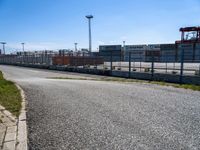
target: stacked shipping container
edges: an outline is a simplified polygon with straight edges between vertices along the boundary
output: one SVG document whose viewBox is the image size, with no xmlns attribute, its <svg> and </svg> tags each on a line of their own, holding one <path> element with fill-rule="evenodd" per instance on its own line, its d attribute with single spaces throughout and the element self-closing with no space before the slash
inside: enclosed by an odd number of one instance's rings
<svg viewBox="0 0 200 150">
<path fill-rule="evenodd" d="M 124 48 L 124 61 L 129 61 L 129 53 L 131 53 L 131 61 L 136 61 L 134 62 L 141 61 L 145 61 L 145 50 L 147 49 L 147 45 L 126 45 Z"/>
<path fill-rule="evenodd" d="M 56 56 L 52 58 L 53 61 L 53 65 L 62 65 L 77 66 L 92 65 L 97 65 L 102 64 L 104 63 L 103 58 L 99 57 L 92 57 L 84 56 L 86 57 L 78 56 Z"/>
<path fill-rule="evenodd" d="M 145 52 L 145 61 L 150 62 L 148 61 L 152 62 L 150 61 L 156 61 L 156 62 L 160 61 L 160 44 L 152 44 L 147 46 L 147 50 Z"/>
<path fill-rule="evenodd" d="M 111 57 L 112 57 L 112 61 L 122 61 L 123 59 L 122 60 L 123 56 L 122 51 L 122 46 L 120 45 L 101 45 L 103 46 L 99 46 L 99 56 L 103 57 L 104 59 L 104 61 L 111 61 Z"/>
<path fill-rule="evenodd" d="M 200 43 L 196 43 L 195 48 L 196 48 L 195 53 L 195 61 L 200 61 Z"/>
<path fill-rule="evenodd" d="M 193 43 L 188 44 L 186 43 L 182 44 L 179 44 L 178 47 L 177 60 L 180 62 L 182 58 L 182 53 L 183 51 L 183 55 L 184 61 L 189 62 L 193 62 L 195 57 L 195 48 Z"/>
<path fill-rule="evenodd" d="M 161 59 L 160 57 L 161 62 L 175 62 L 176 60 L 176 45 L 174 44 L 161 44 L 160 47 L 161 54 L 160 52 L 161 57 Z"/>
</svg>

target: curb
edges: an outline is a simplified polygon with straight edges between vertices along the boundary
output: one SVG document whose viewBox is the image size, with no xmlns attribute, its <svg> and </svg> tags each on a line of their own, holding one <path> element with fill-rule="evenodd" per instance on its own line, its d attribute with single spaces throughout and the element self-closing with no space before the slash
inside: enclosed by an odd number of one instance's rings
<svg viewBox="0 0 200 150">
<path fill-rule="evenodd" d="M 21 106 L 22 104 L 22 106 L 19 117 L 18 118 L 14 116 L 2 106 L 0 104 L 0 111 L 3 111 L 4 115 L 8 117 L 11 122 L 15 122 L 16 130 L 15 129 L 11 132 L 14 133 L 15 133 L 14 139 L 15 143 L 12 143 L 12 145 L 8 142 L 6 146 L 7 146 L 6 150 L 28 150 L 28 142 L 27 133 L 28 135 L 27 128 L 26 110 L 26 101 L 24 92 L 22 88 L 13 81 L 8 79 L 8 80 L 13 82 L 20 92 L 22 99 Z M 2 72 L 4 78 L 6 79 L 6 78 Z M 6 131 L 7 132 L 7 128 Z M 5 136 L 6 139 L 6 135 Z"/>
<path fill-rule="evenodd" d="M 27 130 L 27 126 L 26 111 L 26 106 L 25 95 L 23 90 L 19 85 L 15 84 L 20 91 L 22 99 L 22 106 L 20 114 L 18 119 L 17 126 L 17 141 L 16 150 L 28 150 L 28 143 L 27 132 L 28 134 Z"/>
</svg>

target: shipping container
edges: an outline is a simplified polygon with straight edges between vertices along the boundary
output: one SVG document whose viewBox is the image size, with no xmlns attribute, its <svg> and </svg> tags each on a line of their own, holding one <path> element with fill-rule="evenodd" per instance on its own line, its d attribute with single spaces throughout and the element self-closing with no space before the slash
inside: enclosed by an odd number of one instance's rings
<svg viewBox="0 0 200 150">
<path fill-rule="evenodd" d="M 129 55 L 131 52 L 131 60 L 136 62 L 141 61 L 145 61 L 145 51 L 143 50 L 134 50 L 130 51 L 126 50 L 124 54 L 124 59 L 127 63 L 129 60 Z"/>
<path fill-rule="evenodd" d="M 178 46 L 178 50 L 177 55 L 178 61 L 181 61 L 182 56 L 182 52 L 184 52 L 183 55 L 185 63 L 186 62 L 193 62 L 195 59 L 195 50 L 194 43 L 187 43 L 187 44 L 185 43 L 183 44 L 179 44 Z"/>
<path fill-rule="evenodd" d="M 123 56 L 122 49 L 121 45 L 103 45 L 99 46 L 99 56 L 103 57 L 104 61 L 111 61 L 111 55 L 112 57 L 112 61 L 121 61 L 123 60 Z"/>
<path fill-rule="evenodd" d="M 195 59 L 194 57 L 195 61 L 200 62 L 200 43 L 196 43 L 195 48 Z"/>
<path fill-rule="evenodd" d="M 174 44 L 161 44 L 160 47 L 161 52 L 162 51 L 167 51 L 169 50 L 172 51 L 170 50 L 175 51 L 176 49 L 176 45 Z"/>
<path fill-rule="evenodd" d="M 160 50 L 160 44 L 150 44 L 147 46 L 147 50 L 151 50 L 149 51 L 154 50 Z"/>
<path fill-rule="evenodd" d="M 124 49 L 126 51 L 132 51 L 145 50 L 147 49 L 147 45 L 126 45 Z"/>
<path fill-rule="evenodd" d="M 78 56 L 56 56 L 52 58 L 53 64 L 54 65 L 62 65 L 77 66 L 92 65 L 96 65 L 103 64 L 104 62 L 102 57 L 90 57 L 86 56 L 88 57 Z"/>
<path fill-rule="evenodd" d="M 102 51 L 121 51 L 122 48 L 121 45 L 100 45 L 99 48 L 100 53 Z"/>
</svg>

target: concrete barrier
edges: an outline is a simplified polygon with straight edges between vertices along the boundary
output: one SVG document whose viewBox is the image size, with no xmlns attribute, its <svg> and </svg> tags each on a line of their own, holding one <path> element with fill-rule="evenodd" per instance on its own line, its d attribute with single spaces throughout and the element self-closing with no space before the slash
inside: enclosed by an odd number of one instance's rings
<svg viewBox="0 0 200 150">
<path fill-rule="evenodd" d="M 134 72 L 131 72 L 130 77 L 130 78 L 137 79 L 146 80 L 161 81 L 175 83 L 179 83 L 180 77 L 177 73 L 177 75 L 171 74 L 165 74 L 155 73 L 154 72 L 153 77 L 151 73 Z M 183 76 L 183 84 L 191 84 L 200 85 L 200 76 L 188 76 L 190 75 L 186 76 L 187 75 Z M 129 72 L 123 71 L 112 71 L 111 74 L 111 76 L 127 78 L 129 78 Z"/>
</svg>

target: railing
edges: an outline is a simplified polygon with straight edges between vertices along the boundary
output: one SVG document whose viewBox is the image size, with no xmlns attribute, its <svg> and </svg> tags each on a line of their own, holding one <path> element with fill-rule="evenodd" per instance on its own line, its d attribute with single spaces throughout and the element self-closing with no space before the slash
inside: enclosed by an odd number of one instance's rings
<svg viewBox="0 0 200 150">
<path fill-rule="evenodd" d="M 154 77 L 154 74 L 164 74 L 179 75 L 180 81 L 178 82 L 182 83 L 182 77 L 186 75 L 191 76 L 200 76 L 200 55 L 193 55 L 195 56 L 187 55 L 182 55 L 176 58 L 175 57 L 174 55 L 169 55 L 164 57 L 164 61 L 162 57 L 154 56 L 148 56 L 148 60 L 146 58 L 138 57 L 138 58 L 129 53 L 129 55 L 128 59 L 124 62 L 113 62 L 111 57 L 110 61 L 104 63 L 104 68 L 105 68 L 112 71 L 121 71 L 121 72 L 125 71 L 129 72 L 129 76 L 135 72 L 139 72 L 144 73 L 151 74 L 152 78 Z M 147 60 L 145 63 L 144 59 Z"/>
</svg>

